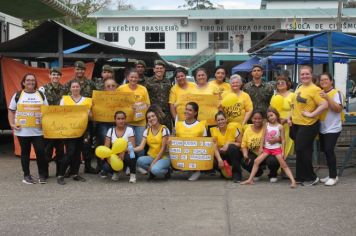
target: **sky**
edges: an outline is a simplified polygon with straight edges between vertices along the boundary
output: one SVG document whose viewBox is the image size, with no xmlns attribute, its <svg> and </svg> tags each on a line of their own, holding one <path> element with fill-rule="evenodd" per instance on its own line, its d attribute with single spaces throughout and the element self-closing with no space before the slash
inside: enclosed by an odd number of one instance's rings
<svg viewBox="0 0 356 236">
<path fill-rule="evenodd" d="M 183 0 L 165 0 L 161 1 L 157 0 L 126 0 L 127 4 L 132 4 L 137 9 L 155 10 L 166 9 L 172 9 L 170 10 L 178 9 L 178 6 L 182 5 L 186 2 Z M 219 5 L 223 5 L 225 9 L 259 9 L 261 0 L 210 0 L 214 5 L 219 4 Z"/>
</svg>

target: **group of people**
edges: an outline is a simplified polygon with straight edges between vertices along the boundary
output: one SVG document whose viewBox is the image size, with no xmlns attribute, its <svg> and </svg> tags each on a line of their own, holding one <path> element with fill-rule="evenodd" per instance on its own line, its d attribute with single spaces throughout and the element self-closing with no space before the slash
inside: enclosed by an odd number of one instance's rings
<svg viewBox="0 0 356 236">
<path fill-rule="evenodd" d="M 224 161 L 231 165 L 233 181 L 244 185 L 255 183 L 263 173 L 264 166 L 268 166 L 270 182 L 274 183 L 282 169 L 291 181 L 291 188 L 299 184 L 309 186 L 322 182 L 329 186 L 335 185 L 338 180 L 336 172 L 336 159 L 334 148 L 342 128 L 343 95 L 333 87 L 333 78 L 327 72 L 319 76 L 319 85 L 314 84 L 312 67 L 303 65 L 300 70 L 299 85 L 293 93 L 291 89 L 291 82 L 286 76 L 278 76 L 274 84 L 262 81 L 263 69 L 260 65 L 254 65 L 251 72 L 252 80 L 247 83 L 237 74 L 232 75 L 227 83 L 228 72 L 222 67 L 216 67 L 214 74 L 215 79 L 209 82 L 209 76 L 206 69 L 202 68 L 197 69 L 195 75 L 195 83 L 187 81 L 187 70 L 178 67 L 174 74 L 175 84 L 165 77 L 166 64 L 161 61 L 155 62 L 153 77 L 147 78 L 145 74 L 146 62 L 138 61 L 135 68 L 128 70 L 123 84 L 119 86 L 114 78 L 114 70 L 108 65 L 103 65 L 102 78 L 90 80 L 84 76 L 85 64 L 79 61 L 75 63 L 75 78 L 64 85 L 60 84 L 61 72 L 60 68 L 51 68 L 49 77 L 51 82 L 37 89 L 36 75 L 26 73 L 21 82 L 22 90 L 14 94 L 9 105 L 9 122 L 21 145 L 21 162 L 24 175 L 23 182 L 29 184 L 37 182 L 31 177 L 29 166 L 31 144 L 34 146 L 39 175 L 38 183 L 45 183 L 49 175 L 48 170 L 48 162 L 53 159 L 57 162 L 57 182 L 62 185 L 66 183 L 64 178 L 71 176 L 74 181 L 86 181 L 79 173 L 82 156 L 85 164 L 84 172 L 96 174 L 100 172 L 100 177 L 105 178 L 110 177 L 114 181 L 119 180 L 119 173 L 111 168 L 110 161 L 97 159 L 97 168 L 91 167 L 91 162 L 93 139 L 97 140 L 95 146 L 102 145 L 109 147 L 119 138 L 125 139 L 133 148 L 118 155 L 123 161 L 126 172 L 130 174 L 129 182 L 136 183 L 136 169 L 151 179 L 158 177 L 169 178 L 172 170 L 168 149 L 169 135 L 183 138 L 212 137 L 214 141 L 214 169 L 218 171 L 224 167 Z M 98 122 L 89 121 L 87 131 L 82 137 L 65 139 L 44 139 L 41 127 L 41 115 L 35 112 L 32 117 L 23 116 L 23 106 L 28 104 L 55 105 L 86 105 L 91 118 L 92 90 L 117 91 L 130 93 L 136 98 L 134 106 L 147 107 L 147 112 L 134 121 L 126 121 L 128 115 L 121 111 L 113 111 L 114 123 Z M 205 122 L 199 119 L 199 105 L 194 102 L 185 103 L 184 120 L 178 120 L 178 100 L 188 94 L 214 94 L 219 101 L 218 111 L 215 117 L 216 126 L 206 126 Z M 329 171 L 328 177 L 319 179 L 314 171 L 312 162 L 313 144 L 318 135 L 322 150 L 325 154 Z M 224 107 L 221 102 L 228 94 L 235 94 L 238 99 L 231 109 Z M 296 157 L 296 166 L 295 179 L 285 160 L 295 151 Z M 190 171 L 189 180 L 194 181 L 200 178 L 201 170 Z M 242 168 L 251 173 L 248 179 L 243 181 Z"/>
</svg>

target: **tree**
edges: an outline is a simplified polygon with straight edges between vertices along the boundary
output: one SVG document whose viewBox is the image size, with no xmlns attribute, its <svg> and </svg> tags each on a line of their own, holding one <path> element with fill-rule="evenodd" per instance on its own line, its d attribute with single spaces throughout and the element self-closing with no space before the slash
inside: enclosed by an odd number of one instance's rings
<svg viewBox="0 0 356 236">
<path fill-rule="evenodd" d="M 216 9 L 213 4 L 208 0 L 185 0 L 186 3 L 178 7 L 181 8 L 186 8 L 190 10 L 194 10 L 209 9 Z"/>
<path fill-rule="evenodd" d="M 117 8 L 115 9 L 122 10 L 131 10 L 136 8 L 131 4 L 127 3 L 127 1 L 125 0 L 118 0 L 117 3 Z"/>
</svg>

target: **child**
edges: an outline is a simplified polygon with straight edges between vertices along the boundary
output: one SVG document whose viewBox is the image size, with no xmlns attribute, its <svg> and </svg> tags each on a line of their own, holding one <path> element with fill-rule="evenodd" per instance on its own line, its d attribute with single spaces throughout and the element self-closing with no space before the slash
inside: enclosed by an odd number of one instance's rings
<svg viewBox="0 0 356 236">
<path fill-rule="evenodd" d="M 269 108 L 267 111 L 267 123 L 264 130 L 264 134 L 260 143 L 264 145 L 260 147 L 259 153 L 261 153 L 255 160 L 249 179 L 241 183 L 243 185 L 250 184 L 254 184 L 253 179 L 258 170 L 260 164 L 265 160 L 268 155 L 274 155 L 277 159 L 281 167 L 290 179 L 291 183 L 290 188 L 296 188 L 296 183 L 291 171 L 285 161 L 284 152 L 285 139 L 283 126 L 280 123 L 279 113 L 273 108 Z M 281 140 L 281 142 L 270 142 L 274 139 Z"/>
</svg>

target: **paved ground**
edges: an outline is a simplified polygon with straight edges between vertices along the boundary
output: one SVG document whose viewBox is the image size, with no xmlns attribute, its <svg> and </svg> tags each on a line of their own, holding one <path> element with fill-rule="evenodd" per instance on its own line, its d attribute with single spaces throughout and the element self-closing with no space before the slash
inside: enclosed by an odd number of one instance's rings
<svg viewBox="0 0 356 236">
<path fill-rule="evenodd" d="M 346 170 L 338 185 L 334 187 L 325 187 L 321 185 L 313 187 L 299 187 L 294 190 L 289 188 L 288 180 L 283 180 L 275 184 L 270 184 L 266 178 L 252 186 L 241 186 L 217 177 L 205 176 L 197 182 L 187 182 L 183 174 L 174 174 L 173 179 L 166 181 L 146 182 L 146 176 L 139 176 L 138 184 L 129 184 L 126 175 L 118 182 L 103 180 L 93 175 L 85 175 L 87 182 L 79 183 L 68 180 L 66 186 L 58 186 L 55 178 L 51 177 L 46 185 L 26 185 L 21 182 L 22 178 L 20 160 L 9 153 L 9 147 L 0 144 L 0 235 L 113 235 L 261 235 L 356 235 L 356 168 L 351 168 Z M 31 162 L 32 175 L 37 176 L 36 164 Z M 325 175 L 325 168 L 317 172 L 321 176 Z M 51 165 L 51 174 L 54 175 L 54 165 Z"/>
</svg>

